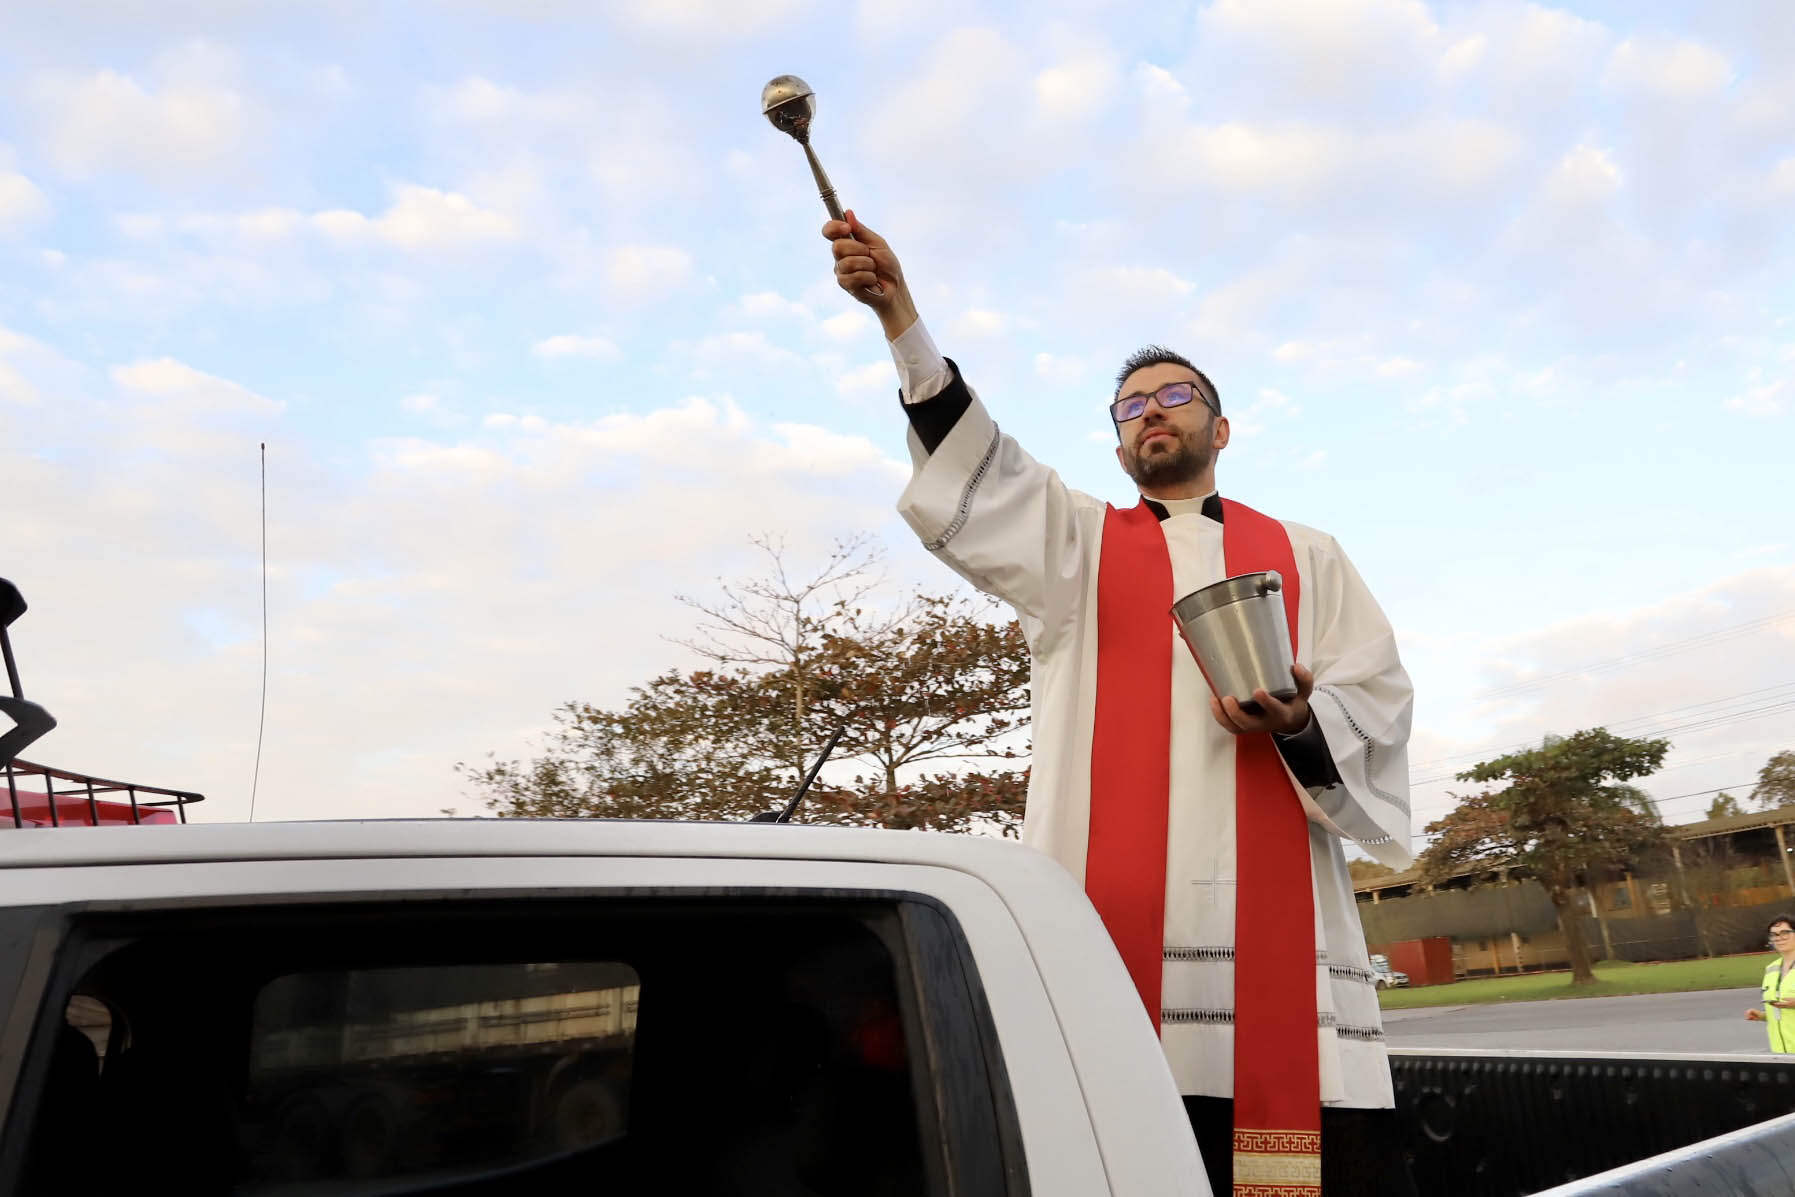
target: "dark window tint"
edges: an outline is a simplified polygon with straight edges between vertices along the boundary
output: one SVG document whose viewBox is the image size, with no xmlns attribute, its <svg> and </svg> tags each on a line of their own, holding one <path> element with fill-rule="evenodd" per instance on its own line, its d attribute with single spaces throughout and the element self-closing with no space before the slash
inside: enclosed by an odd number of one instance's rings
<svg viewBox="0 0 1795 1197">
<path fill-rule="evenodd" d="M 255 1181 L 394 1178 L 450 1167 L 491 1168 L 596 1145 L 624 1133 L 639 984 L 633 968 L 617 963 L 531 963 L 317 971 L 281 976 L 264 986 L 253 1001 L 247 1073 L 241 1112 L 248 1179 Z"/>
<path fill-rule="evenodd" d="M 952 950 L 919 953 L 908 902 L 879 897 L 808 899 L 732 894 L 709 898 L 545 898 L 77 914 L 42 1016 L 7 1132 L 32 1128 L 24 1194 L 171 1191 L 186 1194 L 711 1194 L 720 1197 L 901 1197 L 942 1193 L 973 1162 L 998 1185 L 957 1183 L 956 1193 L 1018 1191 L 961 1140 L 993 1141 L 993 1108 L 981 1019 Z M 930 1055 L 952 1050 L 962 1077 Z M 67 995 L 82 995 L 80 1027 Z"/>
</svg>

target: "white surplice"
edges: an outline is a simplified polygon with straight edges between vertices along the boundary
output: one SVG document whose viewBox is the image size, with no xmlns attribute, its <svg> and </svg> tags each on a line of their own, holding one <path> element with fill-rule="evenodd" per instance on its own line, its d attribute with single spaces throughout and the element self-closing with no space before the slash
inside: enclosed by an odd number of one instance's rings
<svg viewBox="0 0 1795 1197">
<path fill-rule="evenodd" d="M 978 588 L 1013 606 L 1032 651 L 1033 757 L 1023 837 L 1083 880 L 1089 828 L 1091 753 L 1097 670 L 1096 588 L 1105 503 L 1070 488 L 999 429 L 976 397 L 932 454 L 910 433 L 915 473 L 899 509 L 926 548 Z M 1341 842 L 1351 839 L 1380 862 L 1399 869 L 1410 863 L 1407 757 L 1412 694 L 1388 621 L 1334 539 L 1307 526 L 1285 522 L 1301 581 L 1297 659 L 1316 675 L 1311 706 L 1341 781 L 1301 792 L 1308 817 L 1316 919 L 1318 1043 L 1323 1104 L 1355 1108 L 1388 1108 L 1393 1099 L 1378 1002 Z M 1232 1097 L 1236 844 L 1234 738 L 1212 720 L 1207 683 L 1182 645 L 1174 652 L 1162 1041 L 1182 1093 Z M 1224 578 L 1222 525 L 1200 513 L 1201 500 L 1166 502 L 1165 534 L 1178 596 Z M 909 402 L 914 379 L 935 375 L 920 397 L 927 398 L 952 376 L 918 365 L 940 360 L 919 324 L 893 344 Z"/>
</svg>

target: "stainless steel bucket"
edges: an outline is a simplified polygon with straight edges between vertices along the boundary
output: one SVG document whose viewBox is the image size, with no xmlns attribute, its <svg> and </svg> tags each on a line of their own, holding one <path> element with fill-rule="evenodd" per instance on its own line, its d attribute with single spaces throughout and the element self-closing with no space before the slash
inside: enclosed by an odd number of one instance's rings
<svg viewBox="0 0 1795 1197">
<path fill-rule="evenodd" d="M 1209 585 L 1178 600 L 1171 609 L 1182 636 L 1217 697 L 1234 696 L 1248 713 L 1259 713 L 1259 706 L 1251 697 L 1260 688 L 1282 702 L 1298 694 L 1292 674 L 1293 661 L 1281 577 L 1275 570 L 1240 575 Z"/>
</svg>

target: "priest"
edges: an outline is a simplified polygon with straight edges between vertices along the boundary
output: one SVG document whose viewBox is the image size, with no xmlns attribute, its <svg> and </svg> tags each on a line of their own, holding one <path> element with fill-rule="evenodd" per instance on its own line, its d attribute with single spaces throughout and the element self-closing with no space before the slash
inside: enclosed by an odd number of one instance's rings
<svg viewBox="0 0 1795 1197">
<path fill-rule="evenodd" d="M 1380 1010 L 1343 850 L 1348 843 L 1395 869 L 1410 863 L 1407 757 L 1412 691 L 1387 620 L 1338 543 L 1321 531 L 1264 515 L 1216 491 L 1216 463 L 1231 434 L 1216 386 L 1186 358 L 1157 346 L 1138 351 L 1123 364 L 1109 408 L 1119 462 L 1141 497 L 1123 509 L 1071 489 L 1002 431 L 923 326 L 891 245 L 850 214 L 822 227 L 834 253 L 836 283 L 880 318 L 896 363 L 915 473 L 899 508 L 925 547 L 967 581 L 1013 606 L 1031 648 L 1034 750 L 1023 837 L 1084 881 L 1157 1027 L 1217 1194 L 1401 1194 L 1413 1191 L 1400 1155 Z M 1260 690 L 1249 704 L 1213 695 L 1169 616 L 1175 599 L 1225 577 L 1271 568 L 1281 572 L 1294 652 L 1294 697 L 1283 702 Z"/>
</svg>

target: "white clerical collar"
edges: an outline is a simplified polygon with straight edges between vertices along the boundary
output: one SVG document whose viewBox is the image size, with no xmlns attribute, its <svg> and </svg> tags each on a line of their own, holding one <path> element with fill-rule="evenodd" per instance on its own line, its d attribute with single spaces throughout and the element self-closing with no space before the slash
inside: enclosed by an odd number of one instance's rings
<svg viewBox="0 0 1795 1197">
<path fill-rule="evenodd" d="M 1161 500 L 1142 498 L 1151 507 L 1156 508 L 1160 519 L 1189 514 L 1200 514 L 1219 521 L 1222 517 L 1218 492 L 1212 491 L 1208 495 L 1197 498 Z"/>
</svg>

